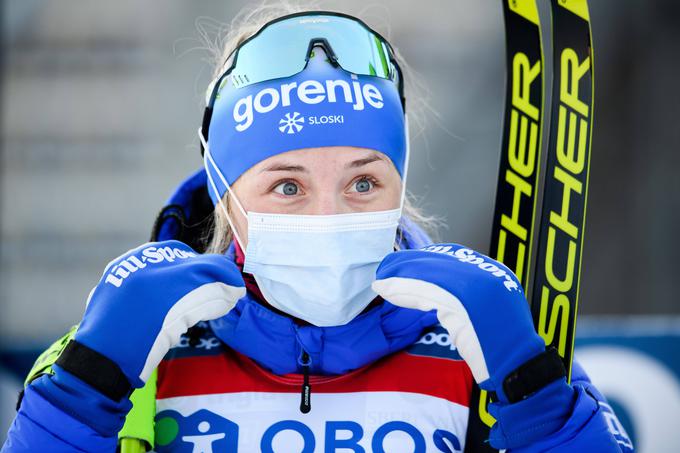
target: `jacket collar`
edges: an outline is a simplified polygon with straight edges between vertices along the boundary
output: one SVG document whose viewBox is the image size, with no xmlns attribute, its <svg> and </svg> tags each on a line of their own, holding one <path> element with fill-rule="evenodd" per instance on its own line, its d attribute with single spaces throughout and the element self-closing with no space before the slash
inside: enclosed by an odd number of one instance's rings
<svg viewBox="0 0 680 453">
<path fill-rule="evenodd" d="M 210 322 L 211 329 L 218 338 L 233 349 L 249 357 L 265 368 L 277 374 L 302 372 L 300 361 L 303 349 L 311 358 L 310 371 L 314 374 L 342 374 L 361 367 L 408 346 L 415 342 L 425 328 L 437 323 L 435 314 L 402 309 L 385 302 L 354 319 L 346 325 L 333 327 L 299 326 L 289 318 L 278 314 L 261 305 L 248 295 L 237 303 L 236 307 L 226 316 Z"/>
</svg>

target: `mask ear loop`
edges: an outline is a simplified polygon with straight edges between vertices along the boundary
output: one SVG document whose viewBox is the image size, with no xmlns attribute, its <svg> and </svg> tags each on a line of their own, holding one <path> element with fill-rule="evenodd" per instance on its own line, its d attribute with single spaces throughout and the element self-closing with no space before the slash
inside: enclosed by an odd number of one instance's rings
<svg viewBox="0 0 680 453">
<path fill-rule="evenodd" d="M 241 239 L 233 222 L 223 202 L 219 192 L 213 179 L 208 165 L 208 161 L 213 170 L 218 176 L 226 188 L 228 192 L 232 197 L 237 207 L 247 220 L 247 215 L 242 205 L 239 201 L 226 179 L 215 163 L 206 140 L 203 135 L 200 126 L 198 132 L 199 139 L 204 149 L 204 157 L 203 155 L 204 164 L 209 184 L 209 186 L 213 191 L 220 207 L 225 215 L 230 226 L 233 234 L 243 252 L 245 253 L 245 248 L 244 243 Z"/>
<path fill-rule="evenodd" d="M 402 179 L 402 185 L 400 202 L 399 213 L 399 217 L 403 216 L 403 211 L 406 195 L 406 186 L 408 171 L 410 163 L 410 142 L 409 123 L 407 114 L 404 112 L 404 131 L 406 151 L 404 169 Z M 403 232 L 400 232 L 402 227 L 400 219 L 400 225 L 398 229 L 398 234 L 395 239 L 394 246 L 395 250 L 401 250 L 401 243 L 403 239 Z"/>
<path fill-rule="evenodd" d="M 407 178 L 410 162 L 410 142 L 409 123 L 407 114 L 405 112 L 404 116 L 404 120 L 405 124 L 404 129 L 406 152 L 404 170 L 402 180 L 402 186 L 400 204 L 400 212 L 403 212 L 404 202 L 405 204 Z"/>
</svg>

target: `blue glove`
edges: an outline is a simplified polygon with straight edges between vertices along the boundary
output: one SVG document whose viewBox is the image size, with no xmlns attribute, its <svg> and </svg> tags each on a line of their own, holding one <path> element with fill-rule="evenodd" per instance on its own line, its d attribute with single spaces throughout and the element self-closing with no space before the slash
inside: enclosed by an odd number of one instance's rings
<svg viewBox="0 0 680 453">
<path fill-rule="evenodd" d="M 520 284 L 514 274 L 501 263 L 456 244 L 431 245 L 421 250 L 404 250 L 391 253 L 382 262 L 377 271 L 377 279 L 373 284 L 373 289 L 386 300 L 397 306 L 425 311 L 436 310 L 439 321 L 448 330 L 452 342 L 468 365 L 476 381 L 482 389 L 495 393 L 501 405 L 515 406 L 512 395 L 507 395 L 504 383 L 509 375 L 545 353 L 545 342 L 534 330 L 529 308 Z M 532 413 L 530 398 L 517 403 L 520 410 L 512 412 L 514 419 L 499 419 L 490 438 L 498 437 L 504 449 L 538 440 L 541 436 L 557 430 L 565 421 L 572 407 L 573 391 L 566 383 L 566 378 L 559 377 L 540 391 L 542 404 L 557 406 L 549 415 L 550 420 L 541 419 L 542 414 Z M 523 432 L 527 421 L 544 424 L 539 427 L 533 425 L 531 433 L 513 432 L 514 426 L 521 426 Z"/>
<path fill-rule="evenodd" d="M 148 243 L 130 251 L 110 262 L 97 286 L 90 293 L 84 317 L 75 335 L 76 342 L 100 354 L 117 365 L 133 387 L 142 387 L 170 348 L 179 342 L 181 334 L 201 320 L 211 320 L 227 314 L 246 291 L 240 271 L 232 261 L 221 255 L 198 255 L 187 245 L 178 241 L 166 241 L 157 243 Z M 79 374 L 58 361 L 60 366 L 82 378 Z"/>
<path fill-rule="evenodd" d="M 52 367 L 53 373 L 38 377 L 26 389 L 24 400 L 10 435 L 19 444 L 28 446 L 32 452 L 35 445 L 53 444 L 55 452 L 62 443 L 67 450 L 98 451 L 115 450 L 116 438 L 132 405 L 128 397 L 131 387 L 141 387 L 171 347 L 178 343 L 182 333 L 200 321 L 218 318 L 228 313 L 246 292 L 240 271 L 229 258 L 219 255 L 198 255 L 187 245 L 176 241 L 143 244 L 110 262 L 100 281 L 90 293 L 85 314 L 74 337 Z"/>
</svg>

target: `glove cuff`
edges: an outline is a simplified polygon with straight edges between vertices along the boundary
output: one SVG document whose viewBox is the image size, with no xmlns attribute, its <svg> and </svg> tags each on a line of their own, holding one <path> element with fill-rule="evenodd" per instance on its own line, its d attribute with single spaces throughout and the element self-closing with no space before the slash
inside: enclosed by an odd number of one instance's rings
<svg viewBox="0 0 680 453">
<path fill-rule="evenodd" d="M 70 341 L 55 363 L 65 370 L 89 385 L 113 401 L 119 401 L 133 390 L 131 384 L 118 365 L 107 357 L 75 340 Z"/>
<path fill-rule="evenodd" d="M 511 449 L 529 445 L 546 438 L 563 427 L 572 412 L 577 395 L 576 391 L 563 378 L 549 384 L 528 398 L 513 404 L 493 403 L 489 404 L 489 412 L 497 421 L 492 428 L 490 434 L 490 444 L 497 449 Z"/>
<path fill-rule="evenodd" d="M 524 400 L 550 383 L 566 376 L 566 370 L 562 360 L 555 348 L 551 347 L 540 354 L 524 363 L 506 376 L 503 382 L 503 391 L 509 403 L 515 403 Z"/>
</svg>

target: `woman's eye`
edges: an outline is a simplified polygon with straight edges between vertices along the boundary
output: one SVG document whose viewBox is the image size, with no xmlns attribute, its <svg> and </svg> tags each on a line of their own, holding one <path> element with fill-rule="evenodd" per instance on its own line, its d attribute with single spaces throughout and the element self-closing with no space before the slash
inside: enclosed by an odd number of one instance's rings
<svg viewBox="0 0 680 453">
<path fill-rule="evenodd" d="M 285 182 L 280 184 L 279 184 L 274 188 L 274 192 L 284 195 L 290 196 L 298 194 L 298 187 L 295 183 L 291 182 Z"/>
<path fill-rule="evenodd" d="M 357 192 L 362 193 L 370 191 L 373 187 L 374 185 L 371 181 L 366 178 L 364 178 L 357 180 L 354 184 L 354 190 Z"/>
</svg>

